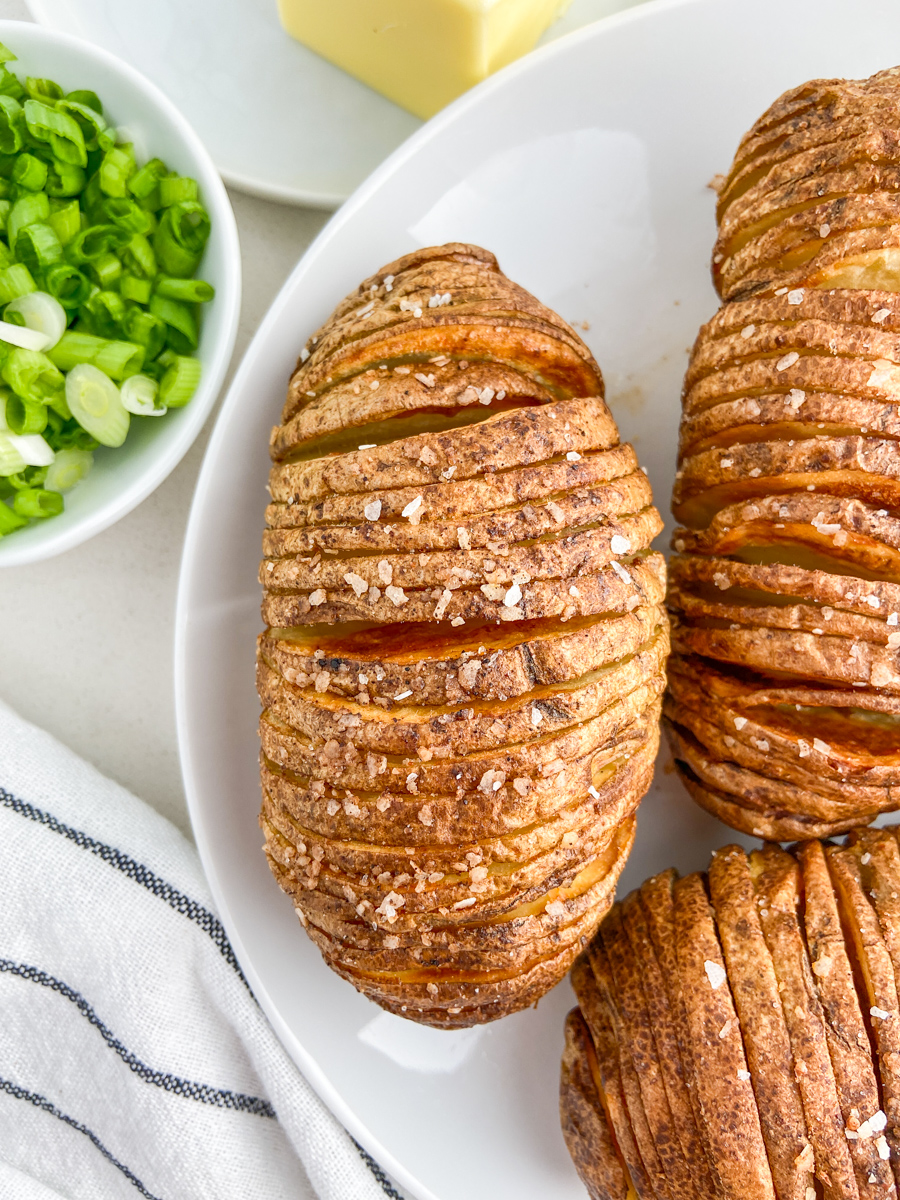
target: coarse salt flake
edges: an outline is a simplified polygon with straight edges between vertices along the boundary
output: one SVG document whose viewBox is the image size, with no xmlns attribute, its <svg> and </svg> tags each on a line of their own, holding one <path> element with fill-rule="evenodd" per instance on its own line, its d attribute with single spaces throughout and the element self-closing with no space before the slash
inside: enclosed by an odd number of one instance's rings
<svg viewBox="0 0 900 1200">
<path fill-rule="evenodd" d="M 406 518 L 409 518 L 415 514 L 422 505 L 423 501 L 421 494 L 409 502 L 403 509 L 400 515 Z"/>
<path fill-rule="evenodd" d="M 745 1082 L 749 1082 L 751 1078 L 750 1072 L 744 1069 L 739 1069 L 737 1072 L 737 1077 L 740 1081 Z"/>
<path fill-rule="evenodd" d="M 739 731 L 743 729 L 747 723 L 747 718 L 740 716 L 734 716 L 733 721 L 734 727 Z"/>
<path fill-rule="evenodd" d="M 385 594 L 390 601 L 398 608 L 407 602 L 408 598 L 402 588 L 394 586 L 388 586 L 385 590 Z"/>
<path fill-rule="evenodd" d="M 777 371 L 781 372 L 786 370 L 797 362 L 800 356 L 796 351 L 791 351 L 780 358 L 775 365 Z"/>
<path fill-rule="evenodd" d="M 610 544 L 611 551 L 615 554 L 628 554 L 631 550 L 631 543 L 627 538 L 619 534 L 615 534 L 611 539 Z"/>
<path fill-rule="evenodd" d="M 367 521 L 377 521 L 380 517 L 382 509 L 382 500 L 374 500 L 365 505 L 364 510 L 364 515 Z"/>
<path fill-rule="evenodd" d="M 749 324 L 740 330 L 740 336 L 744 339 L 749 339 L 755 333 L 756 327 L 754 324 Z"/>
<path fill-rule="evenodd" d="M 357 574 L 352 572 L 347 572 L 343 577 L 345 581 L 350 585 L 357 596 L 363 595 L 369 588 L 367 581 Z"/>
<path fill-rule="evenodd" d="M 790 305 L 798 305 L 802 303 L 804 296 L 804 292 L 802 288 L 800 289 L 793 289 L 787 293 L 787 300 Z"/>
<path fill-rule="evenodd" d="M 567 461 L 572 462 L 576 462 L 580 460 L 582 456 L 575 450 L 567 452 L 566 457 Z"/>
<path fill-rule="evenodd" d="M 704 969 L 712 989 L 717 990 L 725 981 L 727 977 L 725 969 L 719 964 L 710 960 L 705 960 L 704 965 Z"/>
<path fill-rule="evenodd" d="M 872 1006 L 869 1010 L 871 1016 L 881 1020 L 886 1020 L 890 1018 L 891 1014 L 890 1012 L 877 1006 Z"/>
</svg>

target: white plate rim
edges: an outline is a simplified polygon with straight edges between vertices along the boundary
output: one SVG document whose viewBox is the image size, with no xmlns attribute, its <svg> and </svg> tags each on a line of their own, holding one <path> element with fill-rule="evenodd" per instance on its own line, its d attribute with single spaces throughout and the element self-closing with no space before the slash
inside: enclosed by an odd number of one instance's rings
<svg viewBox="0 0 900 1200">
<path fill-rule="evenodd" d="M 254 358 L 300 277 L 342 227 L 381 186 L 383 182 L 461 114 L 482 103 L 482 98 L 506 86 L 507 81 L 533 69 L 533 65 L 562 52 L 575 42 L 602 36 L 623 24 L 654 19 L 655 14 L 704 4 L 709 0 L 654 0 L 653 4 L 631 8 L 576 29 L 507 66 L 453 102 L 407 139 L 363 182 L 320 231 L 283 284 L 247 348 L 219 412 L 205 455 L 193 498 L 182 555 L 177 595 L 174 652 L 176 728 L 182 772 L 190 818 L 202 865 L 220 917 L 251 987 L 284 1047 L 324 1103 L 358 1143 L 404 1188 L 419 1200 L 443 1200 L 413 1176 L 364 1124 L 296 1037 L 272 1001 L 243 944 L 231 915 L 227 894 L 220 881 L 203 822 L 188 731 L 190 717 L 187 698 L 186 666 L 193 556 L 200 534 L 200 515 L 230 415 L 240 401 L 246 379 L 252 374 Z"/>
<path fill-rule="evenodd" d="M 82 544 L 128 515 L 166 480 L 192 446 L 216 404 L 234 349 L 241 309 L 242 281 L 240 242 L 234 213 L 220 176 L 205 146 L 188 121 L 167 96 L 147 77 L 119 57 L 89 41 L 39 24 L 40 36 L 65 46 L 76 46 L 78 51 L 124 73 L 138 90 L 143 90 L 158 108 L 180 132 L 194 157 L 204 166 L 207 177 L 202 181 L 208 208 L 215 208 L 215 219 L 223 240 L 223 260 L 231 278 L 230 287 L 220 295 L 224 309 L 222 346 L 214 370 L 202 380 L 197 406 L 188 405 L 180 434 L 155 461 L 154 469 L 128 491 L 118 504 L 107 503 L 73 529 L 21 549 L 4 547 L 0 568 L 21 566 L 48 559 Z M 17 26 L 28 26 L 28 22 L 4 20 L 0 22 L 0 41 L 5 35 L 14 40 Z"/>
</svg>

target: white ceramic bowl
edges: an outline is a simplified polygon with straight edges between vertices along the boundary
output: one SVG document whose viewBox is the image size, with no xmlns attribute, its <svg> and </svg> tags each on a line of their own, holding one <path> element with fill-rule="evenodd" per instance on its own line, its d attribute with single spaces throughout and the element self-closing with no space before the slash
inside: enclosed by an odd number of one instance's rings
<svg viewBox="0 0 900 1200">
<path fill-rule="evenodd" d="M 120 59 L 79 39 L 24 22 L 0 20 L 0 40 L 19 57 L 10 67 L 18 73 L 54 79 L 66 90 L 88 88 L 98 93 L 110 122 L 129 131 L 141 162 L 157 155 L 173 169 L 198 181 L 201 198 L 211 217 L 212 229 L 199 273 L 217 289 L 215 299 L 204 307 L 199 353 L 204 375 L 190 404 L 154 420 L 134 418 L 126 443 L 116 450 L 99 448 L 91 474 L 66 495 L 65 512 L 0 538 L 0 566 L 18 565 L 45 559 L 76 546 L 124 517 L 154 490 L 178 464 L 202 428 L 217 398 L 233 349 L 240 307 L 241 283 L 240 251 L 235 221 L 224 186 L 204 146 L 185 119 L 159 89 Z"/>
</svg>

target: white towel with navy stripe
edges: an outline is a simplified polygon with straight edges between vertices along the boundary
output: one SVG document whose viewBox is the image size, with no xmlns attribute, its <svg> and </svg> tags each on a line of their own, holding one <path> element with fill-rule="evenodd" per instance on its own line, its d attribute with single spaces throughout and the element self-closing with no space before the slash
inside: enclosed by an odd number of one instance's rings
<svg viewBox="0 0 900 1200">
<path fill-rule="evenodd" d="M 214 910 L 195 849 L 169 822 L 41 731 L 0 705 L 0 1197 L 7 1200 L 379 1200 L 399 1194 L 331 1116 L 289 1059 L 251 994 Z"/>
</svg>

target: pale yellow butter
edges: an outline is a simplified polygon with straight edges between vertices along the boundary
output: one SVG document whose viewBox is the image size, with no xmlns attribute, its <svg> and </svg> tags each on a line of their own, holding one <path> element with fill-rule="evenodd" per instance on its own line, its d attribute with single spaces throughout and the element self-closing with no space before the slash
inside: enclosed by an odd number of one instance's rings
<svg viewBox="0 0 900 1200">
<path fill-rule="evenodd" d="M 282 25 L 293 37 L 416 115 L 426 119 L 488 75 L 530 50 L 544 31 L 572 0 L 278 0 Z"/>
</svg>

